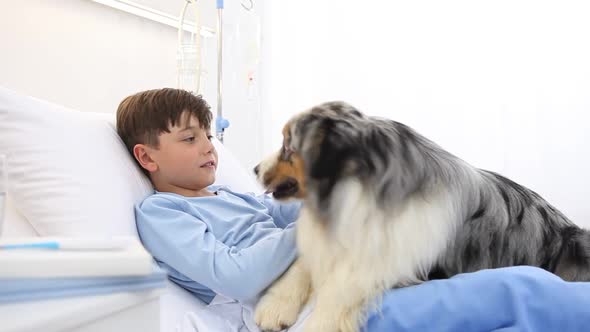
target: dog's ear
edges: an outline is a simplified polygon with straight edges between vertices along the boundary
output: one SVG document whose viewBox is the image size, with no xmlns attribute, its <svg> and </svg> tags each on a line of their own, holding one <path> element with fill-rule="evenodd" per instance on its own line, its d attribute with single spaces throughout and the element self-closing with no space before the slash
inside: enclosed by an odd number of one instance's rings
<svg viewBox="0 0 590 332">
<path fill-rule="evenodd" d="M 350 163 L 358 159 L 354 156 L 357 152 L 356 146 L 354 142 L 356 134 L 352 130 L 352 124 L 344 120 L 326 116 L 316 117 L 316 123 L 306 131 L 307 148 L 304 154 L 308 187 L 314 187 L 320 204 L 328 199 L 331 195 L 332 191 L 338 180 L 345 176 L 345 172 L 348 172 Z"/>
<path fill-rule="evenodd" d="M 354 156 L 358 153 L 357 146 L 353 143 L 357 135 L 353 129 L 353 125 L 348 121 L 331 117 L 322 117 L 316 126 L 314 136 L 315 144 L 313 145 L 315 150 L 310 155 L 315 157 L 309 163 L 310 168 L 309 173 L 310 177 L 317 179 L 332 177 L 340 177 L 347 168 L 348 161 L 355 160 Z"/>
</svg>

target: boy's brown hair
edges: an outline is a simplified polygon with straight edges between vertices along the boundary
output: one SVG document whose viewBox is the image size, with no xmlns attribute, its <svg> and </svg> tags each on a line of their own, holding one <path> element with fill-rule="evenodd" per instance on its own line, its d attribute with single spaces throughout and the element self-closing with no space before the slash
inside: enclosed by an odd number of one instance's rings
<svg viewBox="0 0 590 332">
<path fill-rule="evenodd" d="M 168 88 L 143 91 L 127 97 L 119 104 L 116 117 L 117 131 L 132 156 L 135 144 L 145 144 L 157 148 L 159 144 L 158 136 L 163 132 L 170 132 L 169 128 L 179 123 L 183 113 L 187 112 L 198 119 L 201 128 L 210 129 L 212 114 L 209 106 L 201 95 L 194 95 L 190 92 L 185 90 Z"/>
</svg>

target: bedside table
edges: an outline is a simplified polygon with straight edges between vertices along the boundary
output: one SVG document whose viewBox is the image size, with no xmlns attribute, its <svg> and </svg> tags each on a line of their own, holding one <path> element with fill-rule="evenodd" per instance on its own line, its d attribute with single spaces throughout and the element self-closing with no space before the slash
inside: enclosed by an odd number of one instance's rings
<svg viewBox="0 0 590 332">
<path fill-rule="evenodd" d="M 0 250 L 0 328 L 1 332 L 60 331 L 93 332 L 106 331 L 142 331 L 155 332 L 160 330 L 160 296 L 166 291 L 167 277 L 165 272 L 154 265 L 152 258 L 137 239 L 130 237 L 122 237 L 115 239 L 72 238 L 31 237 L 23 238 L 0 239 L 0 243 L 4 249 Z M 63 245 L 78 243 L 87 247 L 80 250 L 69 250 Z M 31 247 L 31 245 L 47 245 L 56 243 L 60 245 L 60 249 Z M 98 244 L 102 247 L 91 247 Z"/>
<path fill-rule="evenodd" d="M 127 331 L 156 332 L 160 330 L 160 296 L 165 289 L 151 289 L 151 290 L 116 293 L 106 295 L 71 297 L 59 299 L 12 303 L 0 305 L 0 320 L 3 332 L 26 332 L 39 331 L 48 332 L 59 331 L 92 332 L 115 331 Z"/>
</svg>

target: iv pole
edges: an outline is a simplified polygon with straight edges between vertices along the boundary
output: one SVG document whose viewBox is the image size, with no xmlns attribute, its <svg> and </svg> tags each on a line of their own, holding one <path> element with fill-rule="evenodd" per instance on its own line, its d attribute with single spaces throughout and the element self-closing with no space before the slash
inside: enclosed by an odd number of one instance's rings
<svg viewBox="0 0 590 332">
<path fill-rule="evenodd" d="M 222 40 L 223 24 L 222 17 L 222 13 L 224 6 L 224 0 L 216 0 L 217 14 L 217 33 L 218 37 L 217 44 L 218 59 L 217 78 L 217 107 L 216 130 L 216 137 L 222 144 L 224 139 L 224 131 L 229 125 L 229 121 L 223 118 L 222 107 Z"/>
</svg>

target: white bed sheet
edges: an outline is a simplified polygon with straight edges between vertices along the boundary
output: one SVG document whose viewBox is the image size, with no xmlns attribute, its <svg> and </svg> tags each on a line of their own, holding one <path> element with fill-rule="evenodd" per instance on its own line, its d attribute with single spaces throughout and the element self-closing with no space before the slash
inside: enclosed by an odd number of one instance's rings
<svg viewBox="0 0 590 332">
<path fill-rule="evenodd" d="M 186 315 L 192 312 L 198 312 L 206 307 L 206 304 L 188 292 L 172 282 L 168 281 L 167 284 L 166 291 L 160 298 L 160 312 L 161 316 L 160 323 L 160 332 L 173 332 L 182 331 L 182 325 Z M 201 323 L 206 325 L 206 322 Z"/>
<path fill-rule="evenodd" d="M 193 311 L 186 312 L 182 318 L 182 322 L 176 332 L 203 332 L 207 331 L 216 332 L 261 332 L 254 322 L 254 302 L 246 303 L 240 303 L 234 300 L 217 295 L 210 304 L 201 306 Z M 300 314 L 296 323 L 285 332 L 299 332 L 303 331 L 303 325 L 311 311 L 311 306 L 308 304 Z"/>
</svg>

